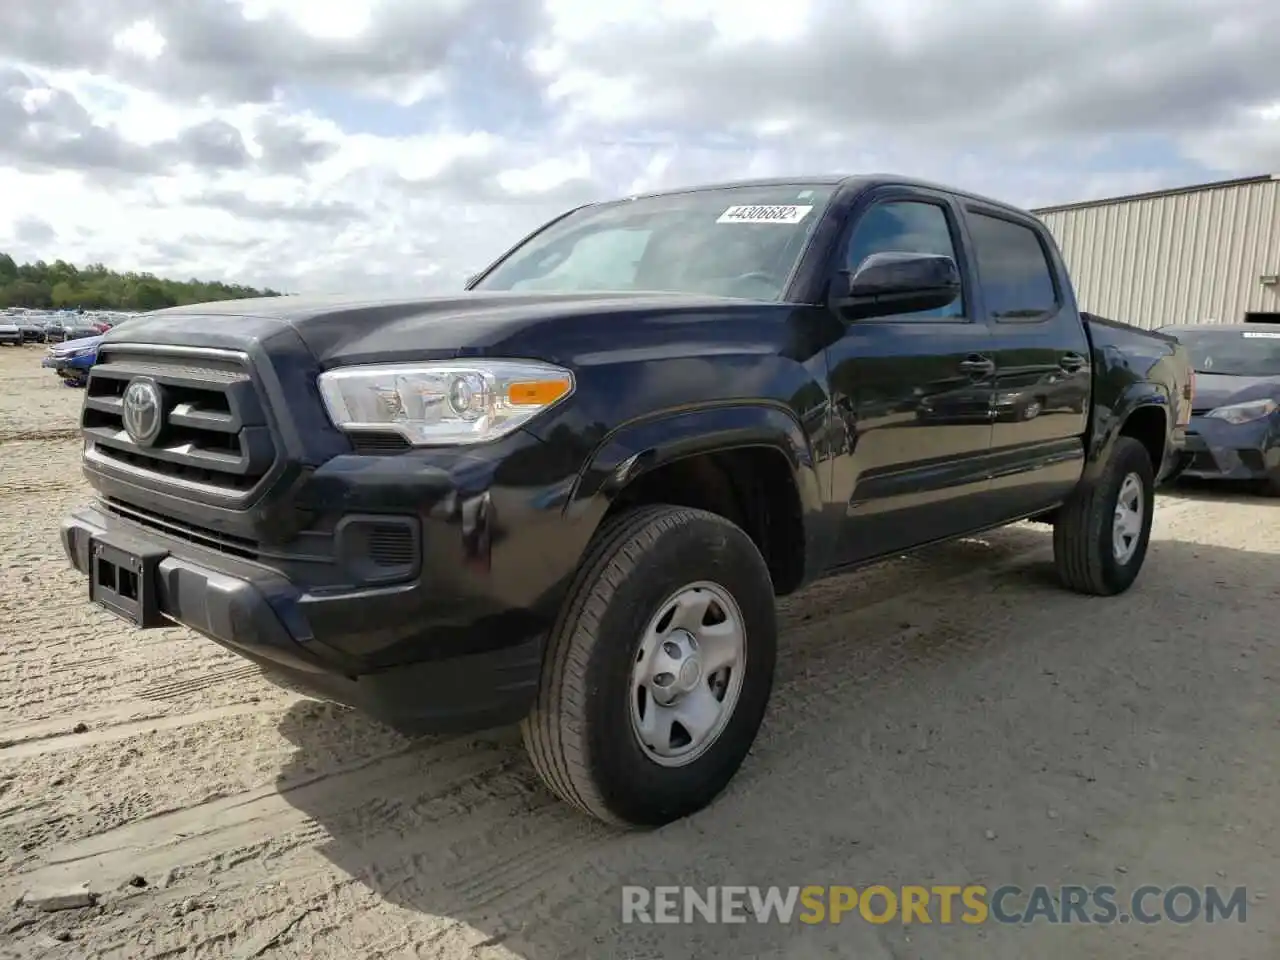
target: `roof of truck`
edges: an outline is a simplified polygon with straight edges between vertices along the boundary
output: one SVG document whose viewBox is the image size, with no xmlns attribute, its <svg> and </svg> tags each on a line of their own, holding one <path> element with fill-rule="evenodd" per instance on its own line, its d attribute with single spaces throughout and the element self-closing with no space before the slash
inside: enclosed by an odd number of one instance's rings
<svg viewBox="0 0 1280 960">
<path fill-rule="evenodd" d="M 908 186 L 948 193 L 988 205 L 1027 214 L 1028 210 L 1008 202 L 961 189 L 954 186 L 917 178 L 888 173 L 867 173 L 863 174 L 818 174 L 720 181 L 650 191 L 598 202 L 609 203 L 619 200 L 672 195 L 708 190 L 761 187 L 818 185 L 844 187 Z"/>
</svg>

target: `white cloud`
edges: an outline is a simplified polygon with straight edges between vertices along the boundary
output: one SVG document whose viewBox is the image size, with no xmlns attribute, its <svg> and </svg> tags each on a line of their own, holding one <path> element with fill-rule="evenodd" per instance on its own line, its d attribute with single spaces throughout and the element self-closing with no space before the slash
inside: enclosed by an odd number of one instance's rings
<svg viewBox="0 0 1280 960">
<path fill-rule="evenodd" d="M 355 0 L 240 0 L 243 17 L 253 22 L 268 20 L 274 16 L 283 15 L 292 21 L 311 36 L 327 40 L 338 41 L 369 32 L 373 22 L 374 4 Z"/>
<path fill-rule="evenodd" d="M 115 34 L 112 39 L 113 45 L 118 51 L 148 60 L 154 60 L 163 54 L 166 40 L 151 20 L 139 20 Z"/>
<path fill-rule="evenodd" d="M 1099 0 L 876 0 L 615 0 L 188 0 L 7 0 L 0 8 L 0 242 L 20 259 L 42 257 L 265 284 L 301 291 L 411 292 L 450 289 L 540 222 L 579 202 L 681 184 L 787 173 L 886 171 L 929 177 L 1030 205 L 1156 187 L 1195 177 L 1280 171 L 1280 62 L 1273 53 L 1280 6 L 1247 0 L 1169 0 L 1160 4 L 1104 4 Z"/>
<path fill-rule="evenodd" d="M 1222 124 L 1202 132 L 1188 132 L 1180 139 L 1182 152 L 1209 167 L 1248 173 L 1280 173 L 1280 98 L 1270 104 L 1243 109 L 1224 118 Z"/>
</svg>

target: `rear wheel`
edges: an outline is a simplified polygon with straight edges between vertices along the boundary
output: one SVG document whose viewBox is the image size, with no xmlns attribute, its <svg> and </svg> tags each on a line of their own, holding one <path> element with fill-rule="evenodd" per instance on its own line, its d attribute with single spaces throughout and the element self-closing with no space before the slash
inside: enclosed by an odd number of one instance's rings
<svg viewBox="0 0 1280 960">
<path fill-rule="evenodd" d="M 750 537 L 723 517 L 695 509 L 648 505 L 623 514 L 604 525 L 585 558 L 549 641 L 535 704 L 521 731 L 538 774 L 556 795 L 601 820 L 627 826 L 658 826 L 705 808 L 737 772 L 758 732 L 772 687 L 776 645 L 776 625 L 772 584 L 765 562 Z"/>
<path fill-rule="evenodd" d="M 1116 442 L 1110 460 L 1096 481 L 1081 483 L 1068 501 L 1059 509 L 1054 528 L 1054 553 L 1058 575 L 1066 587 L 1081 593 L 1106 596 L 1122 593 L 1133 584 L 1143 564 L 1148 547 L 1154 507 L 1154 472 L 1148 452 L 1140 442 L 1130 437 L 1121 437 Z"/>
</svg>

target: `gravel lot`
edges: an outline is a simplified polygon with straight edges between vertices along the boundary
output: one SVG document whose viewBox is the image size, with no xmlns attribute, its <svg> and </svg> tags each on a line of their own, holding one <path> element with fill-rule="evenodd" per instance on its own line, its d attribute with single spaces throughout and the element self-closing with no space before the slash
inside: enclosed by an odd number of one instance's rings
<svg viewBox="0 0 1280 960">
<path fill-rule="evenodd" d="M 83 583 L 66 568 L 56 537 L 58 518 L 86 495 L 73 425 L 81 396 L 38 367 L 40 348 L 0 350 L 0 955 L 100 958 L 564 958 L 649 957 L 1065 958 L 1280 957 L 1279 760 L 1280 503 L 1242 492 L 1176 491 L 1159 499 L 1155 540 L 1139 585 L 1109 601 L 1069 595 L 1052 583 L 1047 529 L 1025 525 L 925 552 L 817 586 L 785 603 L 778 685 L 761 740 L 728 793 L 703 814 L 652 834 L 618 835 L 576 815 L 541 790 L 511 730 L 473 738 L 410 741 L 344 710 L 280 691 L 239 660 L 180 628 L 134 634 L 85 602 Z M 622 926 L 622 884 L 966 884 L 1033 884 L 1247 886 L 1245 923 L 1000 927 L 870 925 Z M 72 888 L 86 881 L 99 896 L 97 906 L 46 913 L 15 903 L 25 892 Z"/>
</svg>

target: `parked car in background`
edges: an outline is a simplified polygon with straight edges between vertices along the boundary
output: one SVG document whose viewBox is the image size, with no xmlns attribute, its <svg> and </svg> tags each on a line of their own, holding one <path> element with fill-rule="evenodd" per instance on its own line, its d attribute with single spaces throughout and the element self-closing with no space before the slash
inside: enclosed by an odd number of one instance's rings
<svg viewBox="0 0 1280 960">
<path fill-rule="evenodd" d="M 754 741 L 773 689 L 778 630 L 774 602 L 814 580 L 923 546 L 1031 518 L 1052 524 L 1056 569 L 1065 588 L 1100 597 L 1132 586 L 1146 558 L 1157 487 L 1180 469 L 1193 380 L 1186 352 L 1172 337 L 1081 314 L 1056 242 L 1040 220 L 1005 203 L 899 177 L 834 177 L 725 184 L 588 205 L 554 219 L 473 279 L 464 294 L 403 300 L 270 298 L 172 308 L 138 318 L 103 339 L 81 411 L 84 474 L 99 496 L 62 522 L 62 546 L 93 600 L 139 629 L 182 623 L 262 666 L 282 683 L 359 708 L 406 732 L 463 731 L 519 721 L 533 765 L 550 789 L 581 810 L 614 824 L 659 825 L 705 807 L 732 778 Z M 916 416 L 933 400 L 937 419 Z"/>
<path fill-rule="evenodd" d="M 99 335 L 107 331 L 103 327 L 96 323 L 85 320 L 77 320 L 63 323 L 64 339 L 70 341 Z"/>
<path fill-rule="evenodd" d="M 1187 434 L 1187 450 L 1193 457 L 1184 475 L 1208 479 L 1236 479 L 1260 481 L 1269 494 L 1280 497 L 1280 325 L 1271 330 L 1258 323 L 1165 326 L 1159 331 L 1175 337 L 1188 349 L 1197 376 L 1195 405 Z"/>
<path fill-rule="evenodd" d="M 45 342 L 45 330 L 43 325 L 36 320 L 28 319 L 19 320 L 19 325 L 23 334 L 24 341 L 30 343 L 41 343 Z"/>
<path fill-rule="evenodd" d="M 20 346 L 25 342 L 25 338 L 22 327 L 18 322 L 11 321 L 0 317 L 0 345 Z"/>
<path fill-rule="evenodd" d="M 105 335 L 95 335 L 62 342 L 51 347 L 41 362 L 42 367 L 51 368 L 69 386 L 82 387 L 86 384 L 89 370 L 96 362 L 99 345 Z"/>
</svg>

